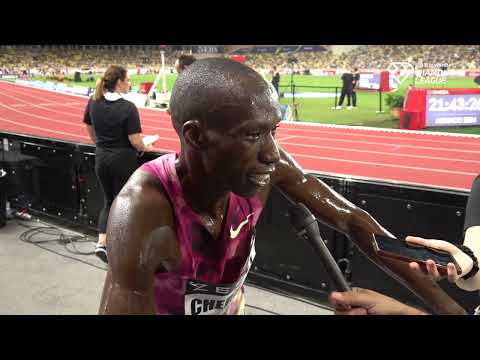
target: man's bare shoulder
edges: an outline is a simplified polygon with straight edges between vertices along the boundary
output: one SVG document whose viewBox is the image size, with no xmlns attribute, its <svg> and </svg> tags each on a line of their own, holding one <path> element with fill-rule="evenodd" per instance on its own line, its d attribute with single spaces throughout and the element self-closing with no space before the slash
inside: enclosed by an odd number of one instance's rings
<svg viewBox="0 0 480 360">
<path fill-rule="evenodd" d="M 119 215 L 123 215 L 127 218 L 131 217 L 145 225 L 149 225 L 154 228 L 172 224 L 172 208 L 167 195 L 159 179 L 153 175 L 147 172 L 138 169 L 132 176 L 120 192 L 115 201 L 112 207 L 113 212 Z"/>
<path fill-rule="evenodd" d="M 104 292 L 102 296 L 101 313 L 110 314 L 155 314 L 155 299 L 153 289 L 153 276 L 161 266 L 175 266 L 178 262 L 180 255 L 174 229 L 172 210 L 169 200 L 158 178 L 141 170 L 137 170 L 131 177 L 116 198 L 110 211 L 107 229 L 107 241 L 110 269 L 105 284 Z"/>
</svg>

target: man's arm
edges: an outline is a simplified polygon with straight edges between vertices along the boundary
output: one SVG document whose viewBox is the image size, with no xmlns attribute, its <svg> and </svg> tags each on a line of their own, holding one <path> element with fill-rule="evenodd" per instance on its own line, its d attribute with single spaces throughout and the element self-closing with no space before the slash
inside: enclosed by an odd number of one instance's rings
<svg viewBox="0 0 480 360">
<path fill-rule="evenodd" d="M 155 177 L 138 169 L 117 197 L 111 208 L 107 229 L 107 243 L 110 269 L 106 279 L 99 311 L 100 314 L 155 314 L 154 277 L 156 271 L 164 260 L 169 260 L 178 257 L 178 247 L 173 227 L 173 217 L 171 208 L 168 201 L 162 191 L 161 186 Z"/>
<path fill-rule="evenodd" d="M 359 208 L 336 192 L 328 187 L 325 183 L 311 175 L 307 175 L 285 151 L 280 148 L 281 160 L 277 165 L 273 180 L 281 189 L 298 202 L 302 202 L 315 213 L 319 221 L 343 233 L 350 238 L 371 261 L 412 291 L 427 304 L 432 307 L 435 313 L 446 314 L 453 314 L 466 313 L 463 309 L 456 303 L 429 277 L 410 270 L 408 263 L 395 259 L 380 257 L 375 250 L 375 234 L 393 237 L 390 233 L 379 224 L 370 214 Z"/>
<path fill-rule="evenodd" d="M 355 91 L 359 89 L 359 82 L 360 78 L 359 74 L 356 74 L 354 77 L 354 89 Z"/>
<path fill-rule="evenodd" d="M 273 182 L 294 199 L 303 203 L 312 210 L 321 222 L 347 235 L 351 234 L 356 228 L 364 229 L 373 234 L 380 234 L 389 237 L 394 236 L 385 229 L 366 212 L 359 208 L 329 187 L 322 181 L 311 175 L 305 174 L 301 168 L 289 154 L 279 147 L 281 157 L 281 161 L 277 164 L 275 173 L 273 178 Z"/>
</svg>

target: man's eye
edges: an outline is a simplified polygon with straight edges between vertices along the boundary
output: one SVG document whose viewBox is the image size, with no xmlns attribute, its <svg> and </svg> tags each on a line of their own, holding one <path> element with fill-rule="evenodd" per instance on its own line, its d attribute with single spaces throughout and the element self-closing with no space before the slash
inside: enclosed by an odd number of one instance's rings
<svg viewBox="0 0 480 360">
<path fill-rule="evenodd" d="M 258 140 L 260 138 L 261 134 L 260 132 L 254 132 L 256 133 L 251 133 L 247 134 L 247 137 L 251 140 Z"/>
<path fill-rule="evenodd" d="M 279 126 L 278 124 L 271 132 L 273 137 L 275 137 L 276 132 Z"/>
</svg>

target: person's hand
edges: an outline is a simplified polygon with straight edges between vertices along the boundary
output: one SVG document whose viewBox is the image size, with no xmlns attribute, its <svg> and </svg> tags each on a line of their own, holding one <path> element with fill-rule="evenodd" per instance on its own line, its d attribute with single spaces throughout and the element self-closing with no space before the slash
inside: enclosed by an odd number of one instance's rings
<svg viewBox="0 0 480 360">
<path fill-rule="evenodd" d="M 446 241 L 433 239 L 426 239 L 419 237 L 411 236 L 407 236 L 406 240 L 410 245 L 421 246 L 446 252 L 450 253 L 462 270 L 461 274 L 458 274 L 455 265 L 452 263 L 447 264 L 447 277 L 449 282 L 454 283 L 458 281 L 461 277 L 469 272 L 473 266 L 473 260 L 456 246 Z M 433 260 L 427 260 L 426 266 L 428 274 L 433 280 L 438 281 L 444 278 L 442 277 L 438 271 L 436 264 Z M 410 268 L 414 271 L 424 273 L 419 264 L 415 262 L 410 262 Z"/>
<path fill-rule="evenodd" d="M 332 292 L 329 296 L 329 303 L 334 306 L 336 315 L 413 315 L 426 314 L 421 311 L 412 307 L 406 305 L 394 299 L 374 291 L 360 288 L 354 288 L 350 291 L 344 292 Z"/>
<path fill-rule="evenodd" d="M 146 152 L 150 152 L 154 151 L 153 144 L 148 144 L 150 145 L 145 145 L 144 148 L 144 150 L 142 151 Z"/>
</svg>

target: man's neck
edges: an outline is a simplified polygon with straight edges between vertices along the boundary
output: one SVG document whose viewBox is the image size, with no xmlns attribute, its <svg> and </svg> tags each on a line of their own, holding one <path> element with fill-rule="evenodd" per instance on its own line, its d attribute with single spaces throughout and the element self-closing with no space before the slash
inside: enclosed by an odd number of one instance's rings
<svg viewBox="0 0 480 360">
<path fill-rule="evenodd" d="M 217 184 L 211 182 L 205 172 L 197 166 L 187 166 L 186 162 L 181 154 L 176 166 L 177 176 L 178 176 L 186 201 L 191 208 L 200 215 L 204 214 L 214 218 L 223 217 L 229 196 L 229 192 L 220 190 Z M 192 162 L 197 164 L 200 162 Z"/>
</svg>

